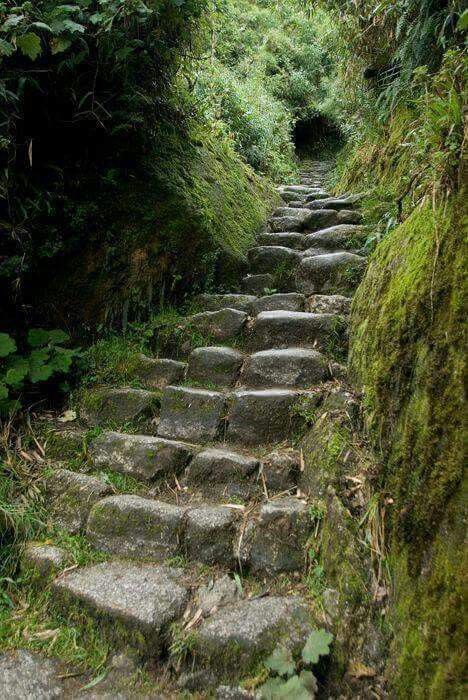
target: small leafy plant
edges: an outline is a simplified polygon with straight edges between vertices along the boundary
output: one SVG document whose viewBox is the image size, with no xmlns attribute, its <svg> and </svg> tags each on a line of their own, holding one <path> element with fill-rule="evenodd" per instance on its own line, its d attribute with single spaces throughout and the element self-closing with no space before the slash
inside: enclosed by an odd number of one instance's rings
<svg viewBox="0 0 468 700">
<path fill-rule="evenodd" d="M 65 375 L 70 371 L 73 361 L 79 354 L 79 350 L 63 347 L 70 340 L 69 335 L 61 330 L 46 330 L 39 328 L 29 330 L 27 336 L 28 351 L 19 353 L 15 339 L 6 333 L 0 333 L 0 415 L 7 415 L 18 408 L 20 404 L 19 395 L 26 387 L 28 383 L 35 384 L 49 380 L 53 376 L 59 374 Z"/>
<path fill-rule="evenodd" d="M 307 700 L 314 698 L 318 688 L 315 676 L 311 669 L 319 662 L 320 657 L 329 655 L 333 635 L 323 629 L 312 631 L 307 639 L 301 653 L 300 659 L 295 660 L 290 650 L 279 644 L 265 662 L 266 667 L 272 675 L 259 689 L 260 697 L 266 700 Z"/>
</svg>

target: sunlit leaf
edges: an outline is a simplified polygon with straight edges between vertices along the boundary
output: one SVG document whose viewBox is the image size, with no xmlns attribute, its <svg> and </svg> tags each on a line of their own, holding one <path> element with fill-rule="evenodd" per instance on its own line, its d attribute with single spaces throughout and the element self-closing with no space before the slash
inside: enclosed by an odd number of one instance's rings
<svg viewBox="0 0 468 700">
<path fill-rule="evenodd" d="M 16 343 L 12 337 L 5 333 L 0 333 L 0 357 L 6 357 L 11 354 L 15 352 L 17 348 Z"/>
<path fill-rule="evenodd" d="M 24 55 L 28 56 L 31 60 L 35 60 L 42 52 L 41 43 L 40 39 L 38 35 L 31 32 L 25 34 L 17 37 L 16 42 L 18 47 Z"/>
<path fill-rule="evenodd" d="M 329 648 L 334 636 L 324 629 L 319 630 L 314 630 L 308 637 L 302 652 L 302 658 L 305 664 L 314 664 L 318 663 L 320 656 L 325 656 L 329 654 Z"/>
<path fill-rule="evenodd" d="M 281 646 L 277 646 L 271 655 L 265 660 L 265 666 L 269 669 L 283 676 L 291 676 L 295 671 L 295 664 L 292 656 L 291 651 Z"/>
</svg>

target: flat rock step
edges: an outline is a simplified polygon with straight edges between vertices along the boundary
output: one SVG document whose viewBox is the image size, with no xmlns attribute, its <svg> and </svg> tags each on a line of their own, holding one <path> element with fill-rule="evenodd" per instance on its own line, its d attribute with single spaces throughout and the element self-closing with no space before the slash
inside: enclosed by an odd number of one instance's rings
<svg viewBox="0 0 468 700">
<path fill-rule="evenodd" d="M 80 604 L 89 613 L 98 619 L 101 631 L 122 644 L 135 647 L 142 653 L 157 656 L 168 637 L 169 625 L 182 616 L 189 600 L 189 591 L 181 582 L 183 570 L 146 563 L 122 561 L 110 561 L 86 567 L 63 574 L 53 583 L 52 590 L 54 597 L 64 606 Z M 125 630 L 124 640 L 119 636 L 117 624 Z"/>
<path fill-rule="evenodd" d="M 247 320 L 247 313 L 230 308 L 224 308 L 217 311 L 211 311 L 203 312 L 193 315 L 188 318 L 188 322 L 191 327 L 196 329 L 209 339 L 220 340 L 226 340 L 236 338 L 241 332 Z"/>
<path fill-rule="evenodd" d="M 248 313 L 250 311 L 252 303 L 256 300 L 256 296 L 248 294 L 202 294 L 196 297 L 195 302 L 199 306 L 205 311 L 220 311 L 218 310 L 229 308 Z"/>
<path fill-rule="evenodd" d="M 251 271 L 258 274 L 265 273 L 270 273 L 276 275 L 282 274 L 287 276 L 298 265 L 301 258 L 301 253 L 297 250 L 282 246 L 260 246 L 253 248 L 248 251 L 248 259 Z"/>
<path fill-rule="evenodd" d="M 151 436 L 120 433 L 112 431 L 105 431 L 92 441 L 90 448 L 90 456 L 95 468 L 105 468 L 119 473 L 126 474 L 141 480 L 150 481 L 163 476 L 179 475 L 185 468 L 194 452 L 194 446 L 189 444 Z"/>
<path fill-rule="evenodd" d="M 256 353 L 248 357 L 245 363 L 241 378 L 241 383 L 247 387 L 277 387 L 310 388 L 319 382 L 331 378 L 326 357 L 317 351 L 301 348 L 286 348 L 288 349 L 267 350 Z"/>
<path fill-rule="evenodd" d="M 159 394 L 146 390 L 129 387 L 97 387 L 89 392 L 85 401 L 80 409 L 80 415 L 89 425 L 96 426 L 113 423 L 116 427 L 128 422 L 154 417 L 157 413 L 159 402 Z"/>
<path fill-rule="evenodd" d="M 262 295 L 275 288 L 275 280 L 272 274 L 267 273 L 265 274 L 260 274 L 252 275 L 250 274 L 242 278 L 241 282 L 241 286 L 244 291 L 258 295 Z"/>
<path fill-rule="evenodd" d="M 158 435 L 170 439 L 178 438 L 192 442 L 203 443 L 216 440 L 220 437 L 227 410 L 227 395 L 219 392 L 185 387 L 169 386 L 164 391 L 162 401 L 160 422 L 158 428 Z"/>
<path fill-rule="evenodd" d="M 105 431 L 91 443 L 90 454 L 92 466 L 131 475 L 135 478 L 151 482 L 160 477 L 168 478 L 174 475 L 184 484 L 208 498 L 222 498 L 236 496 L 246 499 L 262 495 L 264 482 L 271 494 L 291 489 L 296 486 L 299 472 L 299 454 L 292 450 L 275 452 L 261 459 L 251 454 L 220 447 L 212 448 L 142 435 L 135 435 Z M 84 527 L 89 513 L 94 503 L 112 493 L 111 488 L 94 477 L 58 469 L 50 480 L 48 495 L 56 505 L 57 518 L 64 527 L 77 531 Z M 68 506 L 70 502 L 73 512 Z"/>
<path fill-rule="evenodd" d="M 249 342 L 251 347 L 257 350 L 276 349 L 292 347 L 306 347 L 318 349 L 328 348 L 331 343 L 339 346 L 342 344 L 346 323 L 343 317 L 335 314 L 280 311 L 267 311 L 259 314 L 256 318 L 250 334 Z"/>
<path fill-rule="evenodd" d="M 187 365 L 183 362 L 178 361 L 171 359 L 165 359 L 151 358 L 141 354 L 139 358 L 139 363 L 135 371 L 135 375 L 147 388 L 156 389 L 162 389 L 168 384 L 181 382 L 184 378 Z"/>
<path fill-rule="evenodd" d="M 296 271 L 296 288 L 304 294 L 325 293 L 352 294 L 356 288 L 364 273 L 366 262 L 365 258 L 349 252 L 343 251 L 310 257 L 304 256 Z"/>
<path fill-rule="evenodd" d="M 289 437 L 300 424 L 299 416 L 294 414 L 294 407 L 301 399 L 303 392 L 282 389 L 254 390 L 240 390 L 227 393 L 184 387 L 169 387 L 164 390 L 159 427 L 159 436 L 173 440 L 181 439 L 202 444 L 223 439 L 245 445 L 259 445 L 281 441 Z"/>
<path fill-rule="evenodd" d="M 170 557 L 181 556 L 210 565 L 218 564 L 234 568 L 240 560 L 245 567 L 257 573 L 271 573 L 300 570 L 304 564 L 305 558 L 304 544 L 310 534 L 311 524 L 307 503 L 294 497 L 279 498 L 267 501 L 255 509 L 206 503 L 182 506 L 132 495 L 110 496 L 95 504 L 88 519 L 87 536 L 96 548 L 107 553 L 128 558 L 160 562 Z M 242 466 L 243 471 L 254 469 L 253 463 L 245 462 Z M 232 470 L 234 457 L 225 456 L 226 462 Z"/>
<path fill-rule="evenodd" d="M 315 248 L 337 249 L 358 248 L 362 246 L 367 235 L 365 228 L 359 225 L 347 224 L 341 224 L 317 231 L 304 236 L 304 248 L 306 255 Z"/>
<path fill-rule="evenodd" d="M 303 250 L 307 245 L 307 239 L 305 235 L 299 232 L 279 232 L 275 233 L 263 233 L 258 236 L 258 242 L 259 246 L 282 246 L 290 249 Z"/>
<path fill-rule="evenodd" d="M 306 605 L 299 597 L 285 597 L 271 596 L 242 602 L 221 609 L 201 624 L 195 633 L 193 652 L 199 663 L 221 677 L 233 677 L 253 673 L 258 666 L 258 659 L 267 657 L 279 643 L 294 654 L 299 653 L 312 629 L 310 615 Z"/>
<path fill-rule="evenodd" d="M 205 383 L 214 384 L 221 387 L 233 387 L 239 379 L 241 370 L 244 360 L 244 355 L 240 352 L 229 347 L 215 346 L 201 347 L 193 350 L 189 358 L 187 379 Z"/>
<path fill-rule="evenodd" d="M 256 315 L 264 311 L 280 310 L 289 311 L 304 311 L 306 304 L 306 297 L 301 294 L 293 292 L 287 293 L 276 293 L 260 297 L 252 304 L 252 313 Z"/>
</svg>

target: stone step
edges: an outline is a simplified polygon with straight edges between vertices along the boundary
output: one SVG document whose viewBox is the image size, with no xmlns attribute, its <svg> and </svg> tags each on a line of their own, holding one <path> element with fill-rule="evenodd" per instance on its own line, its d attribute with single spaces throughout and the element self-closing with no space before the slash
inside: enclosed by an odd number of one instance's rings
<svg viewBox="0 0 468 700">
<path fill-rule="evenodd" d="M 160 562 L 173 556 L 185 556 L 188 560 L 202 562 L 209 565 L 217 564 L 234 568 L 238 562 L 258 573 L 267 573 L 299 570 L 303 567 L 306 553 L 304 549 L 305 542 L 310 533 L 311 525 L 307 503 L 294 497 L 279 497 L 265 502 L 255 508 L 250 507 L 196 503 L 184 506 L 132 495 L 119 495 L 105 498 L 93 506 L 88 520 L 87 535 L 93 546 L 99 550 L 119 557 Z"/>
<path fill-rule="evenodd" d="M 277 293 L 260 297 L 256 301 L 252 306 L 252 312 L 255 316 L 264 311 L 280 310 L 293 311 L 301 311 L 305 310 L 306 299 L 304 295 L 292 292 L 288 293 Z"/>
<path fill-rule="evenodd" d="M 365 228 L 358 225 L 346 224 L 342 224 L 327 228 L 305 235 L 304 248 L 306 255 L 315 248 L 335 249 L 360 248 L 363 244 L 367 235 Z"/>
<path fill-rule="evenodd" d="M 273 275 L 269 274 L 258 274 L 256 275 L 248 275 L 242 278 L 241 282 L 241 286 L 244 291 L 253 293 L 259 295 L 265 294 L 267 290 L 271 290 L 275 288 L 275 280 Z"/>
<path fill-rule="evenodd" d="M 56 525 L 72 534 L 76 534 L 85 527 L 89 512 L 94 504 L 112 492 L 112 487 L 95 477 L 65 469 L 57 469 L 46 480 L 45 489 L 49 512 L 52 519 Z"/>
<path fill-rule="evenodd" d="M 98 387 L 88 392 L 80 408 L 80 415 L 88 425 L 97 426 L 109 423 L 119 426 L 129 422 L 146 418 L 150 419 L 157 415 L 159 406 L 159 394 L 146 390 L 129 387 Z"/>
<path fill-rule="evenodd" d="M 200 389 L 176 386 L 168 386 L 164 391 L 162 401 L 160 422 L 158 428 L 158 435 L 165 438 L 186 440 L 192 442 L 204 443 L 218 439 L 221 434 L 227 407 L 227 396 L 219 392 Z"/>
<path fill-rule="evenodd" d="M 183 381 L 187 365 L 183 362 L 176 361 L 172 359 L 158 359 L 148 357 L 142 354 L 139 358 L 139 364 L 135 371 L 136 377 L 142 381 L 146 387 L 154 389 L 162 389 L 167 385 Z"/>
<path fill-rule="evenodd" d="M 320 208 L 324 207 L 333 209 L 340 210 L 346 209 L 351 210 L 357 205 L 360 200 L 359 195 L 352 195 L 344 197 L 331 197 L 324 199 L 320 202 L 310 200 L 309 207 L 313 209 Z"/>
<path fill-rule="evenodd" d="M 257 350 L 294 347 L 327 348 L 330 343 L 342 343 L 345 332 L 346 324 L 344 317 L 333 314 L 319 314 L 303 312 L 273 311 L 261 312 L 256 318 L 249 339 L 250 346 Z"/>
<path fill-rule="evenodd" d="M 239 378 L 242 365 L 244 361 L 244 355 L 238 351 L 228 347 L 201 347 L 194 350 L 189 357 L 187 379 L 200 382 L 211 383 L 223 387 L 233 387 Z"/>
<path fill-rule="evenodd" d="M 258 674 L 258 660 L 267 657 L 279 645 L 289 651 L 295 656 L 299 655 L 313 627 L 308 606 L 301 598 L 288 596 L 281 597 L 272 595 L 243 601 L 220 609 L 202 623 L 194 632 L 192 653 L 197 661 L 197 665 L 207 668 L 221 681 Z M 229 697 L 242 697 L 238 694 Z"/>
<path fill-rule="evenodd" d="M 311 211 L 306 208 L 299 208 L 283 207 L 276 210 L 269 222 L 269 225 L 272 232 L 287 232 L 291 231 L 296 232 L 301 231 L 308 227 L 309 223 L 313 217 Z"/>
<path fill-rule="evenodd" d="M 243 499 L 258 497 L 262 489 L 262 484 L 260 479 L 261 461 L 256 457 L 248 454 L 244 454 L 223 448 L 207 448 L 197 454 L 188 467 L 183 480 L 183 484 L 209 498 L 226 498 L 239 497 Z"/>
<path fill-rule="evenodd" d="M 302 250 L 307 246 L 306 236 L 298 232 L 279 232 L 277 233 L 263 233 L 258 236 L 258 242 L 259 246 L 279 246 L 291 249 Z"/>
<path fill-rule="evenodd" d="M 194 453 L 195 447 L 189 444 L 146 435 L 139 435 L 105 431 L 92 441 L 89 452 L 92 462 L 96 468 L 105 468 L 120 473 L 129 475 L 135 478 L 147 481 L 151 481 L 159 477 L 178 475 L 183 471 Z"/>
<path fill-rule="evenodd" d="M 293 192 L 303 194 L 310 194 L 314 192 L 316 188 L 309 185 L 301 184 L 299 185 L 286 185 L 281 187 L 279 191 L 286 192 Z"/>
<path fill-rule="evenodd" d="M 320 295 L 316 294 L 309 297 L 307 301 L 307 310 L 313 313 L 320 313 L 339 314 L 344 316 L 349 315 L 351 308 L 351 298 L 341 295 Z"/>
<path fill-rule="evenodd" d="M 191 327 L 195 328 L 200 332 L 205 335 L 216 340 L 224 340 L 236 338 L 241 332 L 247 320 L 247 313 L 237 310 L 229 308 L 224 308 L 217 311 L 211 311 L 203 312 L 193 315 L 188 318 L 188 322 Z"/>
<path fill-rule="evenodd" d="M 324 255 L 303 258 L 296 271 L 296 288 L 305 294 L 328 293 L 351 294 L 357 286 L 364 273 L 366 262 L 365 258 L 349 252 L 337 252 Z"/>
<path fill-rule="evenodd" d="M 64 573 L 52 583 L 52 591 L 54 598 L 64 607 L 79 605 L 89 614 L 97 618 L 101 632 L 120 646 L 136 648 L 141 654 L 156 658 L 168 640 L 169 627 L 171 623 L 182 617 L 189 600 L 189 588 L 182 583 L 184 570 L 146 563 L 122 561 L 111 561 L 88 566 Z"/>
<path fill-rule="evenodd" d="M 268 387 L 309 388 L 320 382 L 330 379 L 327 358 L 317 351 L 301 348 L 286 348 L 288 349 L 267 350 L 256 353 L 247 358 L 242 372 L 241 383 L 247 387 Z"/>
<path fill-rule="evenodd" d="M 298 405 L 303 394 L 296 391 L 280 389 L 264 389 L 262 390 L 240 390 L 233 393 L 228 416 L 227 440 L 236 443 L 249 446 L 280 442 L 289 438 L 301 424 L 301 419 L 294 411 L 294 407 Z"/>
<path fill-rule="evenodd" d="M 252 303 L 256 300 L 256 296 L 248 294 L 201 294 L 196 297 L 195 302 L 199 306 L 205 311 L 219 311 L 228 308 L 248 313 L 251 307 Z"/>
<path fill-rule="evenodd" d="M 282 246 L 260 246 L 252 248 L 248 251 L 248 259 L 252 273 L 270 273 L 274 275 L 283 274 L 289 275 L 299 263 L 302 254 L 296 250 Z"/>
</svg>

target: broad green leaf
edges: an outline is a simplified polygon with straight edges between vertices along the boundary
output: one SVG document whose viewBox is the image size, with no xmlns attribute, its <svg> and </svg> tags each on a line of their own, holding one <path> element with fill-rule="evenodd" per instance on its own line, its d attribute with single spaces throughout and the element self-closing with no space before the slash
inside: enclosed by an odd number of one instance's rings
<svg viewBox="0 0 468 700">
<path fill-rule="evenodd" d="M 7 387 L 4 383 L 0 383 L 0 401 L 2 401 L 8 398 L 8 396 L 9 392 Z"/>
<path fill-rule="evenodd" d="M 5 382 L 11 386 L 20 385 L 27 375 L 29 371 L 29 362 L 24 358 L 19 357 L 15 358 L 13 362 L 7 371 L 5 375 Z"/>
<path fill-rule="evenodd" d="M 28 56 L 31 60 L 35 60 L 42 52 L 40 39 L 38 35 L 31 32 L 29 32 L 16 38 L 16 42 L 18 47 L 24 55 Z"/>
<path fill-rule="evenodd" d="M 36 28 L 39 29 L 41 29 L 50 32 L 52 31 L 51 27 L 47 24 L 43 22 L 37 21 L 38 22 L 33 22 L 31 26 Z"/>
<path fill-rule="evenodd" d="M 84 33 L 86 28 L 82 25 L 73 21 L 74 20 L 65 19 L 64 18 L 63 23 L 64 28 L 73 33 Z"/>
<path fill-rule="evenodd" d="M 265 700 L 269 700 L 273 698 L 278 697 L 278 693 L 285 683 L 282 679 L 278 678 L 269 678 L 259 689 L 260 698 Z"/>
<path fill-rule="evenodd" d="M 51 342 L 56 345 L 61 344 L 68 342 L 70 338 L 69 334 L 62 330 L 56 329 L 57 330 L 52 330 L 48 332 L 50 341 Z"/>
<path fill-rule="evenodd" d="M 55 55 L 62 52 L 67 50 L 71 46 L 72 42 L 68 39 L 60 37 L 56 38 L 52 39 L 50 43 L 51 49 L 52 54 Z"/>
<path fill-rule="evenodd" d="M 49 332 L 43 329 L 39 328 L 37 329 L 30 329 L 28 333 L 28 342 L 31 347 L 41 347 L 47 345 L 49 342 L 50 336 Z"/>
<path fill-rule="evenodd" d="M 317 679 L 311 671 L 307 670 L 304 670 L 300 672 L 299 678 L 302 684 L 311 694 L 315 694 L 318 690 L 318 686 Z"/>
<path fill-rule="evenodd" d="M 307 676 L 305 679 L 307 686 L 299 676 L 295 675 L 286 681 L 276 678 L 270 679 L 263 685 L 259 688 L 260 697 L 265 700 L 312 700 L 315 696 L 315 691 L 309 688 L 310 680 Z"/>
<path fill-rule="evenodd" d="M 328 655 L 330 645 L 333 639 L 333 635 L 328 632 L 324 629 L 314 630 L 308 637 L 302 652 L 302 658 L 305 664 L 315 664 L 319 661 L 319 657 Z"/>
<path fill-rule="evenodd" d="M 29 375 L 32 382 L 35 383 L 48 380 L 52 375 L 54 371 L 52 365 L 48 364 L 38 364 L 31 367 Z"/>
<path fill-rule="evenodd" d="M 50 352 L 48 348 L 37 349 L 32 351 L 29 358 L 30 365 L 45 364 L 49 359 Z"/>
<path fill-rule="evenodd" d="M 467 31 L 468 29 L 468 10 L 464 10 L 458 21 L 457 25 L 457 29 L 460 31 Z"/>
<path fill-rule="evenodd" d="M 283 676 L 291 676 L 295 671 L 295 664 L 291 652 L 287 649 L 281 646 L 277 646 L 269 657 L 265 660 L 265 666 L 269 669 Z"/>
<path fill-rule="evenodd" d="M 2 30 L 5 31 L 9 30 L 16 27 L 17 26 L 21 23 L 24 18 L 24 15 L 13 14 L 8 17 L 8 18 L 4 23 L 2 26 Z"/>
<path fill-rule="evenodd" d="M 72 363 L 72 356 L 64 353 L 59 353 L 54 356 L 51 361 L 51 365 L 55 371 L 60 372 L 68 372 Z"/>
<path fill-rule="evenodd" d="M 9 42 L 3 39 L 0 39 L 0 55 L 7 56 L 11 56 L 14 52 L 15 51 L 15 47 Z"/>
<path fill-rule="evenodd" d="M 17 348 L 16 343 L 12 337 L 5 333 L 0 333 L 0 358 L 5 357 L 15 352 Z"/>
</svg>

